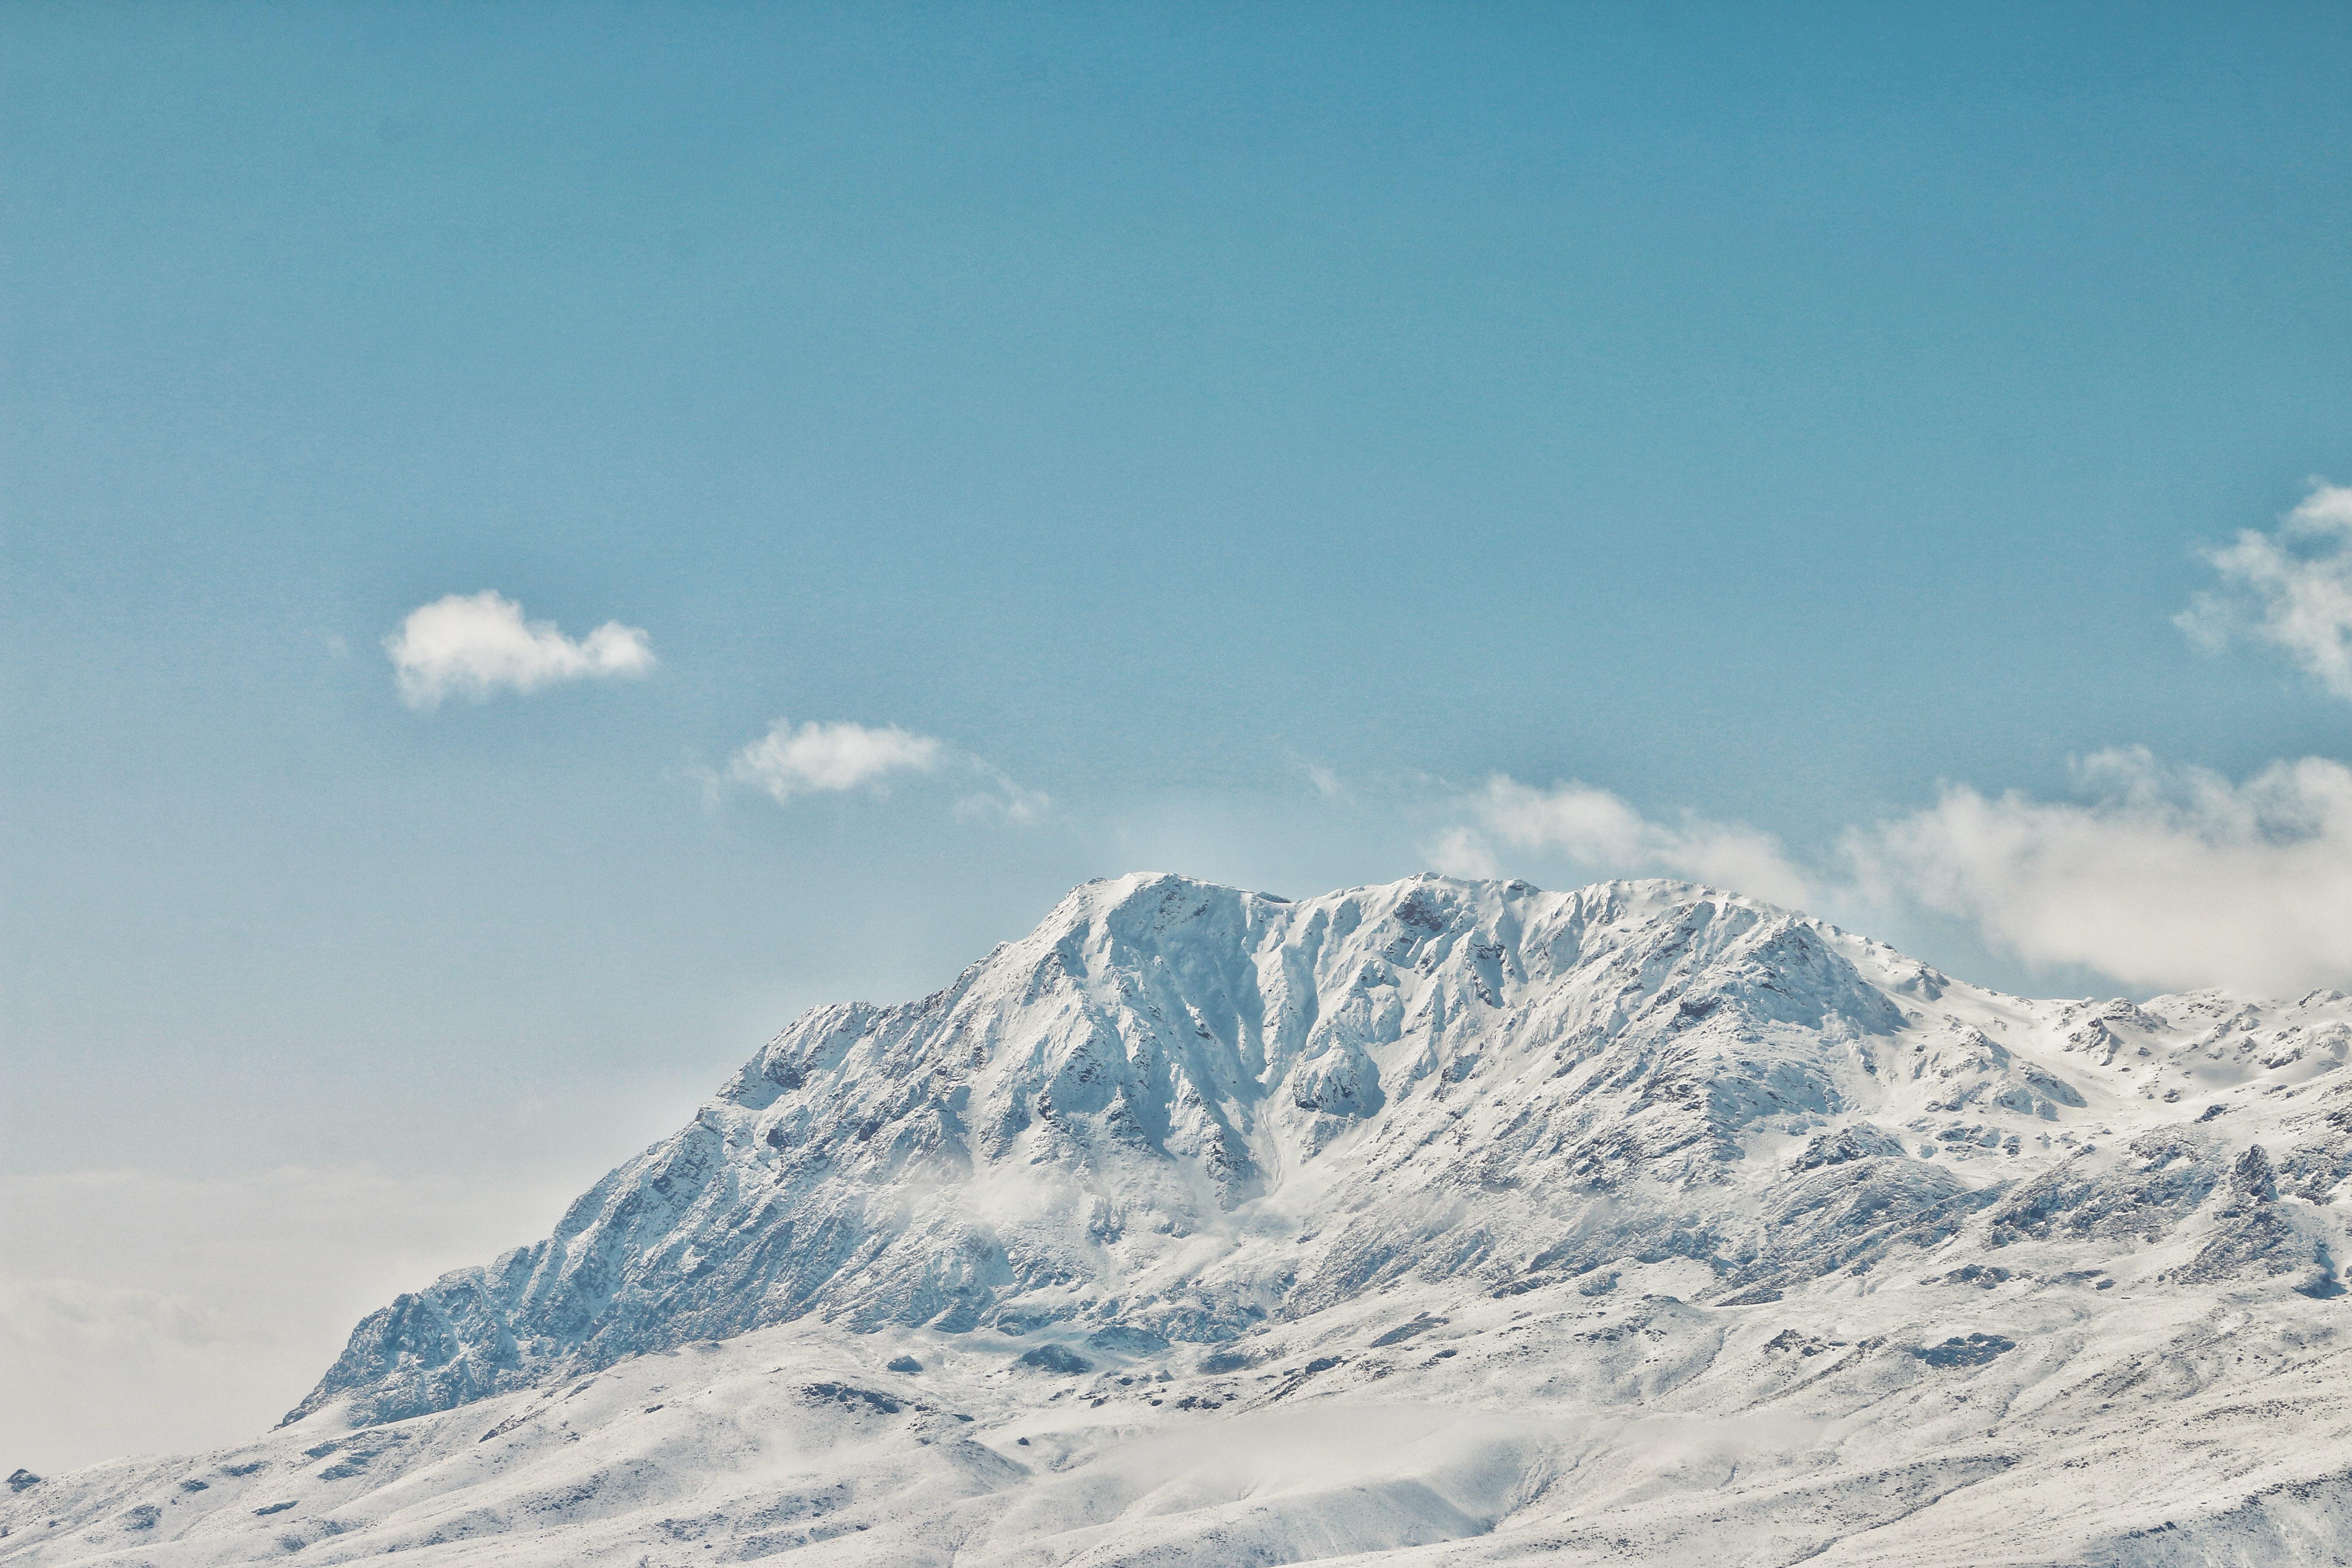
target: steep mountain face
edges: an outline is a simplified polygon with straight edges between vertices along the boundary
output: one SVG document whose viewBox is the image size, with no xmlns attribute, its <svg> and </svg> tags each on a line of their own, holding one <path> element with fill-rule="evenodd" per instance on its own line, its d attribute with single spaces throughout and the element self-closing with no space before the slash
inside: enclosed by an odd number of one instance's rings
<svg viewBox="0 0 2352 1568">
<path fill-rule="evenodd" d="M 446 1563 L 678 1563 L 802 1552 L 821 1563 L 2322 1563 L 2352 1555 L 2352 1398 L 2340 1192 L 2352 1151 L 2352 999 L 2326 991 L 2284 1004 L 2203 992 L 2142 1002 L 2031 1001 L 1969 986 L 1877 943 L 1738 896 L 1673 882 L 1615 882 L 1566 893 L 1427 877 L 1297 902 L 1163 876 L 1089 884 L 932 996 L 899 1006 L 832 1005 L 802 1017 L 736 1074 L 686 1129 L 610 1173 L 541 1242 L 445 1278 L 370 1316 L 279 1435 L 205 1460 L 132 1461 L 22 1486 L 0 1511 L 0 1562 L 239 1563 L 299 1548 L 309 1562 L 420 1551 Z"/>
<path fill-rule="evenodd" d="M 2199 1274 L 2273 1268 L 2320 1284 L 2325 1228 L 2266 1198 L 2218 1209 L 2209 1195 L 2274 1189 L 2268 1152 L 2238 1151 L 2230 1127 L 2170 1112 L 2181 1094 L 2239 1086 L 2283 1089 L 2345 1059 L 2352 1006 L 2332 994 L 2282 1010 L 2204 995 L 2102 1006 L 2028 1003 L 1959 986 L 1924 965 L 1801 916 L 1679 883 L 1612 883 L 1567 893 L 1425 878 L 1294 903 L 1166 875 L 1091 883 L 932 996 L 902 1006 L 831 1005 L 802 1017 L 740 1071 L 687 1129 L 620 1168 L 576 1203 L 551 1238 L 405 1297 L 366 1321 L 297 1415 L 349 1400 L 364 1421 L 404 1418 L 635 1354 L 813 1315 L 845 1328 L 1038 1331 L 1129 1343 L 1223 1342 L 1409 1278 L 1490 1290 L 1633 1261 L 1688 1258 L 1706 1270 L 1693 1300 L 1748 1300 L 1946 1239 L 1979 1216 L 1989 1241 L 2084 1234 L 2151 1245 L 2193 1217 L 2221 1227 L 2189 1268 Z M 2352 1143 L 2328 1124 L 2278 1156 L 2311 1197 L 2333 1190 Z M 2125 1105 L 2186 1125 L 2105 1152 L 2084 1146 Z"/>
</svg>

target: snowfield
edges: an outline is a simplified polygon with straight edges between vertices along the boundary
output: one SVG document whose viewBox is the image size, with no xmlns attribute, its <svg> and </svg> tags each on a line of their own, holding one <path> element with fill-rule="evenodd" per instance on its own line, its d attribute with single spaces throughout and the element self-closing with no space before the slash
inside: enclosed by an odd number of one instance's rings
<svg viewBox="0 0 2352 1568">
<path fill-rule="evenodd" d="M 435 1564 L 794 1563 L 1003 1565 L 1230 1563 L 2301 1564 L 2352 1559 L 2352 1305 L 2336 1267 L 2352 1250 L 2337 1194 L 2352 1160 L 2352 1000 L 2330 990 L 2284 1002 L 2207 991 L 2146 1001 L 2033 1001 L 1980 989 L 1811 918 L 1681 882 L 1613 882 L 1567 893 L 1428 877 L 1295 902 L 1160 875 L 1079 888 L 1038 927 L 919 1003 L 812 1011 L 739 1071 L 686 1129 L 622 1166 L 576 1203 L 550 1239 L 439 1280 L 372 1315 L 284 1426 L 238 1449 L 7 1479 L 0 1563 L 189 1565 L 412 1556 Z"/>
</svg>

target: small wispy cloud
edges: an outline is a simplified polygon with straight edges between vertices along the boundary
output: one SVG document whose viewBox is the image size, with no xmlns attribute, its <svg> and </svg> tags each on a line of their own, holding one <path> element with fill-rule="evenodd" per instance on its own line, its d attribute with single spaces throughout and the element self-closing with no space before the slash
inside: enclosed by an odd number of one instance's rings
<svg viewBox="0 0 2352 1568">
<path fill-rule="evenodd" d="M 585 679 L 638 676 L 656 664 L 644 630 L 608 621 L 577 640 L 565 636 L 551 622 L 526 622 L 521 606 L 492 590 L 470 595 L 451 595 L 411 612 L 399 631 L 384 639 L 403 700 L 415 710 L 429 710 L 452 695 L 484 700 L 500 689 L 525 694 L 552 684 Z"/>
<path fill-rule="evenodd" d="M 940 740 L 895 725 L 869 726 L 852 721 L 804 721 L 796 726 L 787 718 L 778 718 L 764 736 L 742 748 L 730 761 L 722 782 L 757 789 L 782 805 L 803 795 L 864 789 L 887 795 L 892 779 L 904 775 L 939 775 L 965 783 L 951 809 L 958 820 L 993 819 L 1014 822 L 1031 821 L 1049 808 L 1050 797 L 1022 786 L 1002 770 Z"/>
<path fill-rule="evenodd" d="M 2286 517 L 2275 532 L 2242 530 L 2231 544 L 2204 552 L 2206 561 L 2222 576 L 2225 589 L 2200 594 L 2174 622 L 2207 650 L 2219 650 L 2242 635 L 2278 647 L 2336 698 L 2352 701 L 2352 488 L 2315 483 L 2312 493 Z"/>
<path fill-rule="evenodd" d="M 982 787 L 958 797 L 952 811 L 958 821 L 992 820 L 1026 824 L 1040 817 L 1051 807 L 1051 798 L 1044 793 L 1027 789 L 996 768 L 976 759 L 965 759 L 982 779 Z"/>
</svg>

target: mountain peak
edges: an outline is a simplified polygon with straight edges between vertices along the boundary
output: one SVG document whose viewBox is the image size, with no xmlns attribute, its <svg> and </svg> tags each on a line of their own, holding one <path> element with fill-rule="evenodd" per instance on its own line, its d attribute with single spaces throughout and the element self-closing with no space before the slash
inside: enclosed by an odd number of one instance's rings
<svg viewBox="0 0 2352 1568">
<path fill-rule="evenodd" d="M 780 1033 L 678 1133 L 614 1171 L 575 1204 L 550 1239 L 451 1275 L 371 1316 L 296 1416 L 338 1403 L 375 1422 L 448 1406 L 620 1357 L 813 1315 L 862 1331 L 893 1324 L 946 1333 L 1118 1331 L 1165 1343 L 1219 1343 L 1412 1276 L 1481 1290 L 1628 1256 L 1686 1258 L 1699 1271 L 1682 1293 L 1731 1297 L 1822 1266 L 1861 1267 L 1907 1235 L 1944 1237 L 1973 1212 L 1971 1194 L 2065 1163 L 2092 1125 L 2125 1103 L 2139 1043 L 2183 1026 L 2134 1004 L 2026 1004 L 1959 985 L 1928 966 L 1803 915 L 1715 889 L 1665 880 L 1613 881 L 1563 892 L 1428 874 L 1292 901 L 1166 873 L 1138 873 L 1075 888 L 1037 926 L 915 1003 L 820 1006 Z M 1876 1217 L 1868 1235 L 1767 1223 L 1783 1198 L 1755 1172 L 1787 1169 L 1874 1184 L 1838 1199 Z M 2204 993 L 2177 1005 L 2200 1019 L 2226 1005 Z"/>
</svg>

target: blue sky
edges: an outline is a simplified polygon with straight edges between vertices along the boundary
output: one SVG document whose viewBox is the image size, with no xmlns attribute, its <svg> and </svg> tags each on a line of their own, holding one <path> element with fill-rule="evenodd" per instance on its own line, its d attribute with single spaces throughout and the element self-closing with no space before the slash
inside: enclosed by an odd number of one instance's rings
<svg viewBox="0 0 2352 1568">
<path fill-rule="evenodd" d="M 552 1192 L 652 1138 L 802 1006 L 927 991 L 1083 879 L 1150 866 L 1300 894 L 1444 866 L 1567 885 L 1616 873 L 1696 875 L 1804 901 L 1975 978 L 2040 992 L 2315 983 L 2345 966 L 2315 930 L 2352 930 L 2347 697 L 2329 663 L 2351 530 L 2318 482 L 2352 482 L 2352 13 L 2328 5 L 1707 6 L 24 6 L 0 14 L 5 792 L 5 1175 L 26 1183 L 134 1166 L 158 1181 L 234 1182 L 290 1165 L 526 1192 L 481 1225 L 521 1240 Z M 462 647 L 437 704 L 405 702 L 387 646 L 425 606 L 488 592 L 575 642 L 609 622 L 643 659 L 558 679 L 567 643 L 532 642 L 541 684 L 468 689 Z M 41 1256 L 94 1290 L 147 1289 L 93 1208 L 89 1256 Z M 2247 529 L 2271 555 L 2212 556 Z"/>
</svg>

